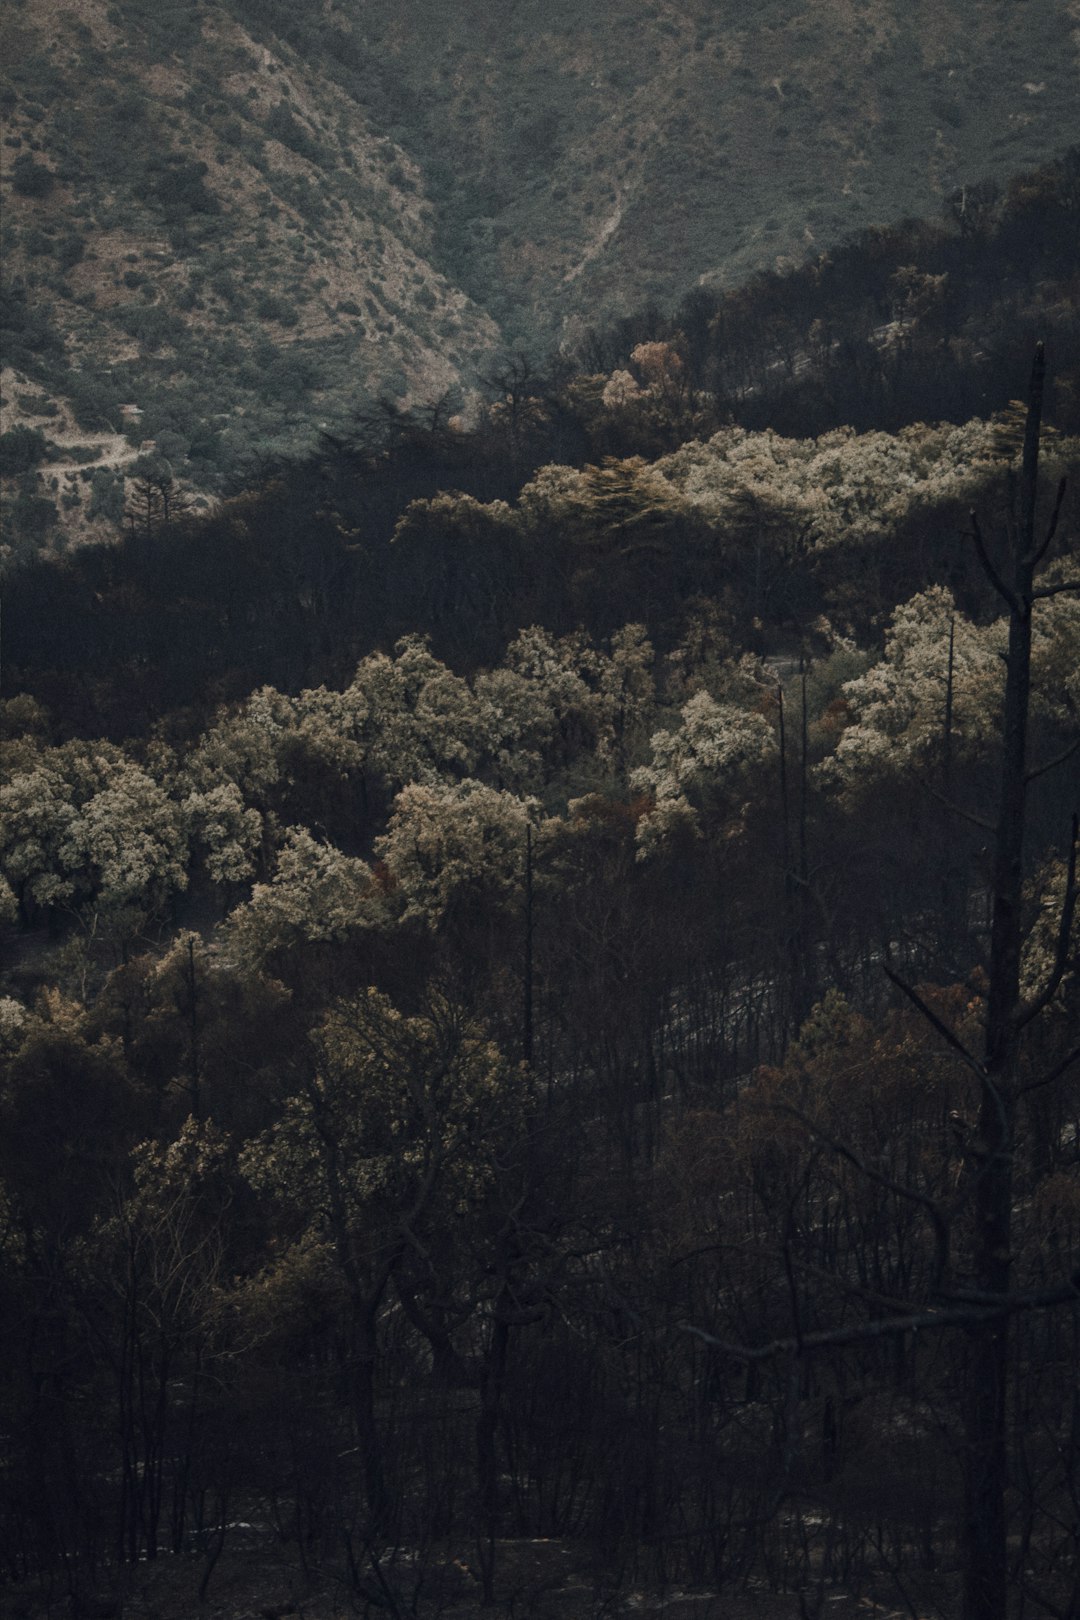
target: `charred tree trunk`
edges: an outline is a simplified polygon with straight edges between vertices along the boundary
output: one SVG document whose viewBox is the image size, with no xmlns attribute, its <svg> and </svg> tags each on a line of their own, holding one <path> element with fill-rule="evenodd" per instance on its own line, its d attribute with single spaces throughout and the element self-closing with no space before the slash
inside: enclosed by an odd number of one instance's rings
<svg viewBox="0 0 1080 1620">
<path fill-rule="evenodd" d="M 487 1609 L 495 1604 L 494 1582 L 498 1525 L 498 1463 L 496 1439 L 502 1404 L 502 1392 L 506 1369 L 510 1330 L 509 1321 L 496 1309 L 493 1318 L 489 1345 L 480 1390 L 481 1403 L 475 1433 L 480 1515 L 477 1538 L 477 1547 L 482 1586 L 482 1605 Z"/>
<path fill-rule="evenodd" d="M 533 1061 L 534 1045 L 533 1023 L 534 1019 L 534 921 L 533 917 L 534 895 L 532 827 L 528 824 L 526 831 L 525 867 L 524 880 L 524 945 L 522 1027 L 522 1053 L 525 1063 L 531 1066 Z"/>
<path fill-rule="evenodd" d="M 1013 1152 L 1021 1029 L 1034 1012 L 1021 1006 L 1022 899 L 1032 621 L 1035 570 L 1051 541 L 1054 526 L 1041 546 L 1035 540 L 1036 498 L 1045 361 L 1039 344 L 1032 371 L 1024 441 L 1018 521 L 1013 538 L 1011 578 L 1002 578 L 988 556 L 976 522 L 973 534 L 986 572 L 1010 611 L 1003 722 L 1001 782 L 995 840 L 993 902 L 974 1205 L 973 1271 L 976 1289 L 985 1296 L 1007 1296 L 1010 1287 L 1013 1195 Z M 1006 1491 L 1008 1467 L 1007 1443 L 1008 1317 L 1005 1312 L 970 1326 L 964 1418 L 963 1620 L 1006 1620 L 1008 1580 Z M 1066 893 L 1065 934 L 1074 897 Z"/>
</svg>

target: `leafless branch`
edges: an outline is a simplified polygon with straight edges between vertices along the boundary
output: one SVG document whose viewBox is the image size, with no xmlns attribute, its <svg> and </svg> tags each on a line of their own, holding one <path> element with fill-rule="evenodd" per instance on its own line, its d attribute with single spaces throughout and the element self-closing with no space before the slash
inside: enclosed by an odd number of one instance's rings
<svg viewBox="0 0 1080 1620">
<path fill-rule="evenodd" d="M 1054 1620 L 1070 1620 L 1070 1611 L 1064 1608 L 1060 1608 L 1042 1593 L 1025 1577 L 1021 1575 L 1020 1586 L 1024 1594 L 1030 1598 Z"/>
<path fill-rule="evenodd" d="M 930 783 L 924 779 L 918 777 L 919 785 L 946 809 L 984 831 L 991 832 L 995 830 L 992 823 L 985 819 L 957 804 L 943 794 Z"/>
<path fill-rule="evenodd" d="M 1080 749 L 1080 738 L 1076 739 L 1070 746 L 1046 763 L 1027 772 L 1024 779 L 1026 786 L 1034 781 L 1065 763 Z"/>
<path fill-rule="evenodd" d="M 791 1258 L 790 1241 L 785 1240 L 783 1248 L 783 1254 L 785 1273 L 788 1285 L 797 1353 L 801 1355 L 803 1347 L 803 1337 L 801 1325 L 801 1314 L 799 1308 L 798 1297 Z"/>
<path fill-rule="evenodd" d="M 1080 1046 L 1070 1052 L 1046 1074 L 1020 1089 L 1020 1095 L 1026 1095 L 1053 1083 L 1075 1063 L 1080 1060 Z"/>
<path fill-rule="evenodd" d="M 915 1203 L 926 1211 L 933 1227 L 935 1238 L 935 1258 L 934 1275 L 935 1285 L 943 1278 L 948 1263 L 949 1237 L 947 1222 L 941 1210 L 929 1196 L 901 1184 L 865 1163 L 856 1153 L 825 1130 L 800 1110 L 789 1104 L 777 1104 L 777 1110 L 795 1118 L 829 1147 L 870 1180 L 897 1196 Z"/>
<path fill-rule="evenodd" d="M 1074 1278 L 1055 1287 L 998 1296 L 994 1302 L 979 1299 L 940 1309 L 929 1309 L 802 1335 L 801 1353 L 859 1343 L 909 1332 L 930 1331 L 959 1326 L 975 1326 L 1000 1317 L 1070 1303 L 1080 1303 L 1080 1276 L 1080 1272 Z M 683 1322 L 678 1327 L 736 1359 L 745 1362 L 763 1361 L 784 1355 L 799 1355 L 801 1345 L 793 1338 L 772 1341 L 760 1346 L 739 1345 L 719 1338 L 694 1324 Z"/>
<path fill-rule="evenodd" d="M 1055 535 L 1067 485 L 1067 479 L 1063 476 L 1060 480 L 1056 494 L 1055 503 L 1045 539 L 1035 555 L 1035 566 L 1044 558 L 1052 543 Z"/>
<path fill-rule="evenodd" d="M 1055 585 L 1035 589 L 1032 593 L 1032 600 L 1040 600 L 1052 597 L 1062 593 L 1075 592 L 1080 592 L 1080 579 L 1075 579 Z"/>
<path fill-rule="evenodd" d="M 981 533 L 976 512 L 973 508 L 970 513 L 972 532 L 978 556 L 985 572 L 994 588 L 1012 612 L 1020 614 L 1021 608 L 1014 594 L 1005 584 L 998 573 L 988 555 Z"/>
<path fill-rule="evenodd" d="M 981 1082 L 985 1082 L 986 1076 L 984 1067 L 967 1049 L 959 1038 L 929 1006 L 912 986 L 899 976 L 886 962 L 883 966 L 886 975 L 911 1001 L 952 1050 L 956 1052 L 978 1077 Z"/>
</svg>

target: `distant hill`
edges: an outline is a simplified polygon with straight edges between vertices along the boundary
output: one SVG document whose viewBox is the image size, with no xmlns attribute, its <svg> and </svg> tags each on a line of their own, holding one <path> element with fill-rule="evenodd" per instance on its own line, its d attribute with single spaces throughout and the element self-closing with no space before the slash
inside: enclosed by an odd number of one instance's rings
<svg viewBox="0 0 1080 1620">
<path fill-rule="evenodd" d="M 83 470 L 112 466 L 93 450 L 105 437 L 126 431 L 133 455 L 149 440 L 197 487 L 213 488 L 219 475 L 254 453 L 310 446 L 317 424 L 371 397 L 428 398 L 471 376 L 500 340 L 497 327 L 433 265 L 434 213 L 415 163 L 372 122 L 364 105 L 329 75 L 325 56 L 254 38 L 226 6 L 65 0 L 49 3 L 4 5 L 3 296 L 4 429 L 21 422 L 84 440 Z M 66 479 L 66 493 L 81 494 L 84 519 L 94 504 L 79 477 Z"/>
<path fill-rule="evenodd" d="M 696 282 L 732 285 L 758 269 L 782 267 L 871 223 L 936 212 L 954 189 L 1039 163 L 1080 137 L 1080 6 L 1069 0 L 754 0 L 608 0 L 602 9 L 576 0 L 510 0 L 506 3 L 370 0 L 361 8 L 339 4 L 332 12 L 377 57 L 400 111 L 392 132 L 421 164 L 436 204 L 445 269 L 517 331 L 536 321 L 560 338 L 599 311 L 615 315 L 652 297 L 664 304 Z"/>
<path fill-rule="evenodd" d="M 53 532 L 104 532 L 124 509 L 123 473 L 147 445 L 194 490 L 213 491 L 254 457 L 305 450 L 323 422 L 335 428 L 380 396 L 408 403 L 469 395 L 502 350 L 538 353 L 651 300 L 669 308 L 694 285 L 733 286 L 754 271 L 798 261 L 873 221 L 937 212 L 958 189 L 1038 163 L 1078 139 L 1078 1 L 762 0 L 751 9 L 730 0 L 609 0 L 602 12 L 577 0 L 454 0 L 331 0 L 305 7 L 278 0 L 3 0 L 3 297 L 3 429 L 40 433 L 47 484 L 24 489 L 16 539 L 37 546 Z M 7 470 L 16 477 L 29 441 L 21 438 Z"/>
</svg>

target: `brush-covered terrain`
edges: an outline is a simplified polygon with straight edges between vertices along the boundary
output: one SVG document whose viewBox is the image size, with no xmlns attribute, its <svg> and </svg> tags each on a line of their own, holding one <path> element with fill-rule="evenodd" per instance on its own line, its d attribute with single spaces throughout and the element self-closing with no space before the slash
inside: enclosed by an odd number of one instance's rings
<svg viewBox="0 0 1080 1620">
<path fill-rule="evenodd" d="M 55 444 L 55 467 L 25 523 L 53 543 L 107 532 L 124 510 L 123 474 L 146 452 L 168 462 L 191 496 L 212 494 L 260 453 L 310 447 L 321 423 L 336 427 L 383 395 L 406 405 L 451 396 L 460 409 L 501 351 L 523 349 L 535 358 L 651 301 L 666 309 L 695 285 L 734 286 L 754 271 L 802 262 L 871 223 L 936 212 L 952 198 L 1055 156 L 1077 136 L 1077 6 L 1054 0 L 1009 5 L 852 3 L 678 6 L 618 0 L 598 18 L 582 5 L 341 5 L 131 0 L 4 0 L 2 430 L 38 429 Z"/>
<path fill-rule="evenodd" d="M 1067 6 L 758 5 L 752 27 L 724 7 L 608 5 L 602 31 L 572 6 L 179 4 L 8 6 L 4 453 L 5 695 L 0 711 L 0 1610 L 30 1620 L 514 1617 L 847 1620 L 863 1615 L 1065 1620 L 1080 1610 L 1080 940 L 1080 152 L 1066 148 L 1075 45 Z"/>
<path fill-rule="evenodd" d="M 719 1620 L 957 1612 L 980 1569 L 1011 1604 L 1067 1616 L 1078 1593 L 1075 1421 L 1080 1197 L 1075 819 L 1080 618 L 1076 572 L 1080 440 L 1015 404 L 986 420 L 788 434 L 710 420 L 710 396 L 688 384 L 691 345 L 642 339 L 615 370 L 540 389 L 519 376 L 472 430 L 394 414 L 362 439 L 336 440 L 203 517 L 163 510 L 168 484 L 148 478 L 124 540 L 26 564 L 11 575 L 14 662 L 5 725 L 0 897 L 11 964 L 0 984 L 0 1302 L 12 1350 L 0 1376 L 2 1583 L 22 1615 L 286 1615 L 697 1615 Z M 996 1354 L 1007 1316 L 1009 1400 L 993 1420 L 1006 1533 L 988 1567 L 965 1511 L 982 1412 L 971 1358 Z M 1003 1081 L 987 1079 L 1000 1003 L 999 806 L 1018 777 L 1026 865 L 1014 865 L 1012 1049 Z M 857 417 L 898 401 L 919 343 L 907 345 L 846 386 Z M 980 1210 L 993 1131 L 1007 1131 L 1006 1247 L 986 1253 Z M 1014 594 L 1018 536 L 1034 534 L 1035 580 Z M 1025 743 L 1010 748 L 1020 645 Z M 797 412 L 801 375 L 776 402 Z"/>
</svg>

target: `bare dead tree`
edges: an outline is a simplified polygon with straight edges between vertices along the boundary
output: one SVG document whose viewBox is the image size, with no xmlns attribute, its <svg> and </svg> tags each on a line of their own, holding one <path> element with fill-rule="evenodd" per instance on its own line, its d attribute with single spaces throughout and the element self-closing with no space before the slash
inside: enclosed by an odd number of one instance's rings
<svg viewBox="0 0 1080 1620">
<path fill-rule="evenodd" d="M 1073 815 L 1054 959 L 1039 990 L 1022 995 L 1024 837 L 1029 784 L 1072 755 L 1074 748 L 1042 766 L 1028 768 L 1028 750 L 1033 612 L 1038 602 L 1065 591 L 1080 591 L 1080 578 L 1039 586 L 1035 576 L 1054 539 L 1065 493 L 1062 479 L 1044 535 L 1035 535 L 1045 358 L 1041 343 L 1034 357 L 1026 415 L 1017 522 L 1012 526 L 1006 569 L 995 567 L 973 511 L 972 538 L 985 573 L 1009 612 L 999 800 L 993 830 L 993 896 L 982 1052 L 973 1051 L 913 987 L 887 966 L 886 973 L 978 1080 L 979 1110 L 965 1194 L 949 1210 L 889 1182 L 892 1193 L 916 1198 L 930 1216 L 940 1257 L 948 1253 L 950 1227 L 961 1206 L 970 1203 L 973 1219 L 970 1286 L 955 1289 L 940 1276 L 938 1297 L 880 1319 L 751 1346 L 725 1342 L 688 1323 L 686 1329 L 746 1363 L 808 1354 L 900 1334 L 962 1327 L 969 1341 L 963 1393 L 964 1489 L 960 1536 L 963 1583 L 963 1620 L 1006 1620 L 1008 1585 L 1008 1521 L 1006 1499 L 1008 1445 L 1009 1321 L 1016 1313 L 1080 1304 L 1080 1267 L 1039 1291 L 1012 1289 L 1013 1164 L 1018 1103 L 1028 1089 L 1052 1084 L 1080 1059 L 1080 1047 L 1069 1052 L 1048 1072 L 1025 1082 L 1020 1065 L 1024 1032 L 1055 997 L 1072 959 L 1072 934 L 1080 888 L 1077 881 L 1078 821 Z M 880 1180 L 840 1143 L 828 1143 L 849 1162 Z"/>
</svg>

